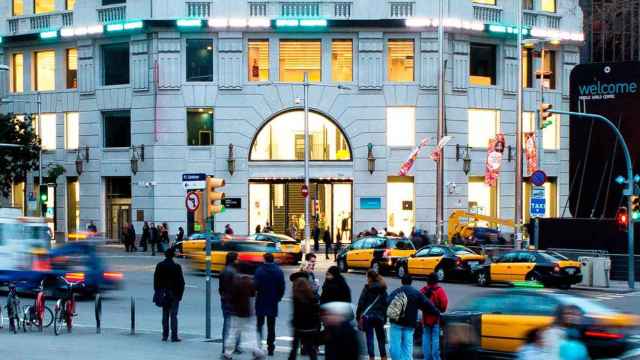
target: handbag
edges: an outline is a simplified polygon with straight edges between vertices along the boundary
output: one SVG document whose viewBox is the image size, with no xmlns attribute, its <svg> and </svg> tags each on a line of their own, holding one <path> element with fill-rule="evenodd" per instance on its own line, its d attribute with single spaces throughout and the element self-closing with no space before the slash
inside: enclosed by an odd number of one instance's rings
<svg viewBox="0 0 640 360">
<path fill-rule="evenodd" d="M 374 301 L 366 308 L 360 317 L 358 321 L 358 329 L 362 331 L 364 331 L 364 328 L 366 320 L 366 315 L 377 302 L 379 300 L 380 296 L 379 294 Z"/>
<path fill-rule="evenodd" d="M 164 307 L 170 305 L 173 301 L 173 296 L 170 291 L 171 290 L 165 289 L 160 289 L 154 292 L 153 301 L 156 306 L 160 307 Z"/>
</svg>

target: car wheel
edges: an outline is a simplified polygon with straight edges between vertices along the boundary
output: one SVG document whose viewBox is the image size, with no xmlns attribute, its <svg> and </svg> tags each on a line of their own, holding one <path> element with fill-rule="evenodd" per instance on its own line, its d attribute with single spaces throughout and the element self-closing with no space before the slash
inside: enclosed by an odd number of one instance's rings
<svg viewBox="0 0 640 360">
<path fill-rule="evenodd" d="M 529 281 L 541 282 L 541 278 L 539 274 L 537 272 L 533 272 L 527 276 L 526 280 Z"/>
<path fill-rule="evenodd" d="M 446 273 L 445 275 L 445 271 L 442 267 L 435 269 L 435 273 L 439 283 L 445 281 Z"/>
<path fill-rule="evenodd" d="M 337 263 L 338 263 L 338 268 L 340 272 L 344 273 L 348 272 L 348 267 L 346 261 L 343 259 L 339 259 Z"/>
<path fill-rule="evenodd" d="M 407 267 L 406 265 L 399 265 L 396 271 L 397 273 L 398 278 L 402 278 L 408 274 Z"/>
<path fill-rule="evenodd" d="M 483 287 L 488 286 L 489 282 L 489 275 L 487 271 L 479 271 L 477 275 L 477 283 L 478 285 Z"/>
</svg>

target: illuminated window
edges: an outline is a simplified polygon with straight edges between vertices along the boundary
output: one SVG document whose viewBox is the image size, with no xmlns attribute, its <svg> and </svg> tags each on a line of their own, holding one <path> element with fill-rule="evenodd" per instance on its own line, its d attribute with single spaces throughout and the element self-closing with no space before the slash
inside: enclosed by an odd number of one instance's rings
<svg viewBox="0 0 640 360">
<path fill-rule="evenodd" d="M 12 15 L 15 16 L 20 16 L 24 15 L 24 0 L 13 0 L 12 3 Z"/>
<path fill-rule="evenodd" d="M 557 178 L 553 177 L 547 177 L 547 180 L 543 186 L 545 194 L 545 213 L 543 217 L 547 218 L 550 217 L 558 217 L 558 201 Z M 532 189 L 532 185 L 527 177 L 523 181 L 523 206 L 524 222 L 526 223 L 530 221 L 530 201 Z"/>
<path fill-rule="evenodd" d="M 12 86 L 12 91 L 15 93 L 22 93 L 24 90 L 24 57 L 22 53 L 17 53 L 12 55 L 12 82 L 11 80 Z"/>
<path fill-rule="evenodd" d="M 523 49 L 522 54 L 522 62 L 523 66 L 522 70 L 523 82 L 523 87 L 528 88 L 532 88 L 532 75 L 533 71 L 532 66 L 532 49 Z"/>
<path fill-rule="evenodd" d="M 55 0 L 34 0 L 34 11 L 36 14 L 54 12 L 55 10 Z"/>
<path fill-rule="evenodd" d="M 35 126 L 36 133 L 40 136 L 42 149 L 43 150 L 47 151 L 56 149 L 56 114 L 43 114 L 40 116 L 34 116 L 34 121 L 33 125 Z M 40 126 L 38 126 L 38 122 L 41 122 Z"/>
<path fill-rule="evenodd" d="M 387 230 L 398 234 L 402 231 L 406 235 L 410 234 L 415 224 L 415 195 L 414 180 L 412 176 L 389 176 L 387 182 Z"/>
<path fill-rule="evenodd" d="M 415 108 L 411 107 L 388 107 L 386 113 L 387 121 L 387 146 L 415 146 Z"/>
<path fill-rule="evenodd" d="M 248 65 L 248 77 L 249 81 L 269 81 L 269 40 L 265 39 L 260 40 L 248 40 L 248 47 L 249 56 Z"/>
<path fill-rule="evenodd" d="M 78 149 L 79 145 L 79 113 L 75 112 L 71 113 L 65 113 L 65 124 L 64 122 L 65 136 L 64 140 L 65 142 L 65 149 L 69 150 L 73 150 Z"/>
<path fill-rule="evenodd" d="M 213 81 L 213 41 L 209 39 L 187 39 L 186 61 L 187 67 L 186 81 L 190 82 Z"/>
<path fill-rule="evenodd" d="M 75 10 L 74 9 L 76 0 L 66 0 L 66 4 L 65 9 L 71 11 Z"/>
<path fill-rule="evenodd" d="M 499 111 L 495 110 L 473 109 L 468 109 L 468 145 L 475 148 L 487 148 L 490 139 L 494 137 L 499 130 L 500 122 L 500 118 Z"/>
<path fill-rule="evenodd" d="M 545 50 L 544 53 L 544 87 L 550 89 L 556 89 L 556 83 L 555 79 L 556 75 L 556 60 L 555 62 L 556 55 L 555 51 Z"/>
<path fill-rule="evenodd" d="M 34 61 L 35 79 L 35 91 L 50 91 L 55 90 L 55 51 L 41 51 L 35 53 Z"/>
<path fill-rule="evenodd" d="M 66 50 L 66 83 L 67 89 L 73 89 L 77 88 L 77 76 L 78 64 L 77 49 L 73 48 Z"/>
<path fill-rule="evenodd" d="M 492 5 L 496 5 L 496 0 L 474 0 L 471 2 L 479 4 Z"/>
<path fill-rule="evenodd" d="M 491 187 L 485 184 L 484 177 L 479 177 L 475 176 L 473 177 L 469 177 L 468 186 L 468 210 L 473 213 L 489 216 L 496 217 L 498 216 L 497 205 L 498 200 L 497 187 Z M 486 226 L 486 224 L 480 224 L 480 226 Z"/>
<path fill-rule="evenodd" d="M 298 110 L 287 112 L 277 116 L 263 127 L 255 138 L 251 149 L 250 160 L 283 160 L 300 161 L 304 160 L 304 112 Z M 317 113 L 309 112 L 309 134 L 308 139 L 309 159 L 316 161 L 351 160 L 351 152 L 345 136 L 342 132 L 332 121 Z"/>
<path fill-rule="evenodd" d="M 489 86 L 496 84 L 496 46 L 494 45 L 473 43 L 470 46 L 470 85 Z"/>
<path fill-rule="evenodd" d="M 523 4 L 523 9 L 526 10 L 534 10 L 534 0 L 522 0 Z"/>
<path fill-rule="evenodd" d="M 309 82 L 317 82 L 321 81 L 321 40 L 280 40 L 279 58 L 280 72 L 280 80 L 284 82 L 303 82 L 304 78 L 304 73 L 307 72 L 309 77 Z"/>
<path fill-rule="evenodd" d="M 414 40 L 409 40 L 392 39 L 388 41 L 387 63 L 388 71 L 387 77 L 389 81 L 400 82 L 410 82 L 414 81 Z"/>
<path fill-rule="evenodd" d="M 558 150 L 559 148 L 560 136 L 559 138 L 560 124 L 559 122 L 560 118 L 558 115 L 552 115 L 549 119 L 552 123 L 544 128 L 542 132 L 543 150 Z M 534 112 L 523 112 L 523 124 L 522 128 L 523 134 L 523 147 L 524 145 L 524 132 L 535 132 L 537 122 L 536 119 L 538 115 Z"/>
<path fill-rule="evenodd" d="M 338 39 L 332 41 L 332 82 L 351 82 L 353 79 L 353 47 L 352 40 L 348 39 Z"/>
<path fill-rule="evenodd" d="M 130 75 L 129 64 L 129 43 L 120 43 L 116 44 L 102 45 L 103 84 L 106 86 L 115 85 L 121 85 L 128 84 Z"/>
<path fill-rule="evenodd" d="M 201 108 L 197 109 L 187 109 L 187 134 L 188 138 L 187 141 L 189 146 L 207 146 L 213 144 L 213 109 L 209 108 Z"/>
<path fill-rule="evenodd" d="M 103 124 L 104 148 L 127 148 L 131 146 L 131 117 L 129 111 L 112 111 L 112 112 L 103 112 Z"/>
<path fill-rule="evenodd" d="M 551 12 L 556 12 L 556 0 L 541 0 L 541 9 L 542 11 Z"/>
</svg>

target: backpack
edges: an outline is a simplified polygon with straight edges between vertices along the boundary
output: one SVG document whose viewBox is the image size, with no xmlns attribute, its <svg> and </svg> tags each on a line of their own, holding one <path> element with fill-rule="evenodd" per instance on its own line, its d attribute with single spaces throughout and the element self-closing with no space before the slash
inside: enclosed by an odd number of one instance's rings
<svg viewBox="0 0 640 360">
<path fill-rule="evenodd" d="M 387 310 L 387 317 L 392 321 L 396 322 L 400 320 L 404 316 L 407 305 L 408 300 L 405 291 L 401 291 L 397 293 L 389 304 Z"/>
</svg>

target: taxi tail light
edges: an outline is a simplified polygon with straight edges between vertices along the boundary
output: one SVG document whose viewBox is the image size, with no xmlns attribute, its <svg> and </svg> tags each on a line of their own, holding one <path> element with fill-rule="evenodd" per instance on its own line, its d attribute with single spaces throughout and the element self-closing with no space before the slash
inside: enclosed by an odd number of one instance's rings
<svg viewBox="0 0 640 360">
<path fill-rule="evenodd" d="M 383 257 L 386 258 L 390 257 L 391 255 L 391 249 L 385 249 L 385 251 L 383 253 Z"/>
<path fill-rule="evenodd" d="M 238 255 L 238 259 L 239 261 L 250 262 L 261 262 L 263 261 L 263 257 L 260 255 L 246 254 L 242 254 L 242 253 Z"/>
<path fill-rule="evenodd" d="M 102 274 L 105 280 L 115 281 L 119 281 L 123 280 L 123 273 L 119 272 L 106 272 Z"/>
<path fill-rule="evenodd" d="M 85 274 L 81 272 L 77 272 L 79 273 L 68 273 L 64 275 L 65 280 L 66 280 L 71 283 L 75 283 L 82 282 L 85 280 Z"/>
<path fill-rule="evenodd" d="M 593 330 L 589 330 L 585 331 L 584 336 L 588 338 L 604 339 L 609 340 L 617 340 L 622 339 L 624 338 L 624 334 L 619 333 L 615 333 L 604 330 L 599 329 L 595 329 Z"/>
<path fill-rule="evenodd" d="M 461 258 L 457 257 L 456 258 L 456 266 L 460 267 L 461 265 L 462 267 L 463 262 Z"/>
<path fill-rule="evenodd" d="M 561 269 L 559 265 L 557 263 L 554 267 L 554 272 L 560 272 Z"/>
</svg>

